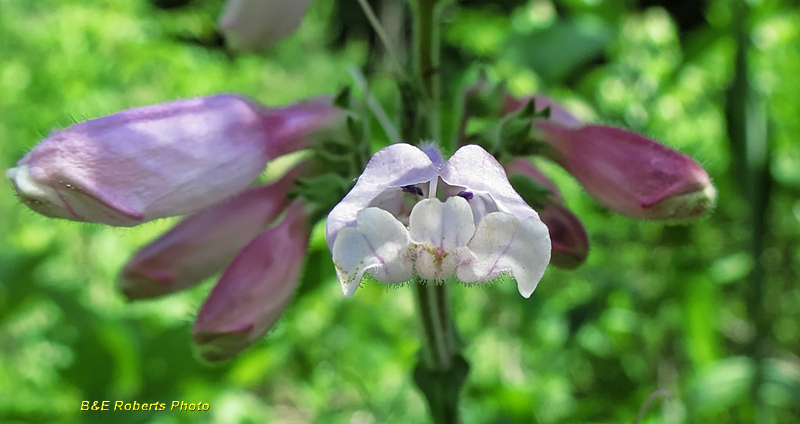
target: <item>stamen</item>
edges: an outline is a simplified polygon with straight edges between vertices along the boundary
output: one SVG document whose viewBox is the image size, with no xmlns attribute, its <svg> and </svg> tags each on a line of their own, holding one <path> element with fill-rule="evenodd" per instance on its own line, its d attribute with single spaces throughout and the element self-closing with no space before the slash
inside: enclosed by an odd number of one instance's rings
<svg viewBox="0 0 800 424">
<path fill-rule="evenodd" d="M 430 183 L 428 197 L 431 198 L 435 198 L 438 184 L 438 177 L 435 177 Z"/>
<path fill-rule="evenodd" d="M 418 187 L 414 185 L 408 185 L 402 187 L 402 191 L 413 195 L 423 196 L 423 191 Z"/>
<path fill-rule="evenodd" d="M 461 197 L 462 197 L 468 201 L 473 199 L 474 195 L 472 192 L 466 191 L 465 190 L 460 192 L 457 195 Z"/>
</svg>

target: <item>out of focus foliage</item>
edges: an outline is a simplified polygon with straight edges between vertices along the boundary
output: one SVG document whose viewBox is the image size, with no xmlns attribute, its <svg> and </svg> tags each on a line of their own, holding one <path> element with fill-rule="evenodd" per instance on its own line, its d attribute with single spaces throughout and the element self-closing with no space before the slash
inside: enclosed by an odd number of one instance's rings
<svg viewBox="0 0 800 424">
<path fill-rule="evenodd" d="M 688 153 L 704 164 L 719 190 L 719 206 L 710 218 L 694 225 L 673 227 L 629 220 L 602 210 L 564 171 L 543 163 L 591 234 L 592 250 L 587 263 L 575 272 L 550 269 L 530 300 L 521 299 L 512 283 L 489 288 L 454 288 L 451 292 L 455 321 L 468 345 L 464 351 L 472 366 L 461 400 L 465 423 L 631 422 L 650 392 L 662 387 L 672 397 L 656 399 L 641 423 L 738 422 L 792 423 L 800 421 L 800 190 L 800 48 L 800 18 L 795 1 L 755 0 L 739 24 L 734 1 L 678 2 L 603 0 L 535 0 L 512 2 L 468 2 L 445 10 L 443 71 L 451 110 L 459 104 L 459 93 L 482 67 L 492 80 L 506 79 L 515 95 L 545 91 L 586 120 L 629 127 Z M 115 288 L 117 272 L 134 251 L 172 223 L 164 221 L 129 230 L 43 219 L 18 203 L 7 183 L 0 186 L 0 422 L 7 423 L 413 423 L 426 421 L 425 403 L 409 379 L 419 342 L 411 292 L 368 285 L 352 298 L 343 298 L 319 227 L 313 239 L 300 292 L 278 325 L 263 341 L 233 361 L 215 367 L 202 364 L 190 351 L 192 317 L 212 283 L 159 300 L 127 304 Z M 235 56 L 225 51 L 214 32 L 221 1 L 198 0 L 183 8 L 162 10 L 143 0 L 0 0 L 0 168 L 8 168 L 50 130 L 131 107 L 217 92 L 240 91 L 272 106 L 335 90 L 350 82 L 346 66 L 378 61 L 377 44 L 341 32 L 341 10 L 360 13 L 355 1 L 316 2 L 297 34 L 262 55 Z M 763 228 L 753 224 L 758 212 L 743 186 L 751 173 L 739 166 L 731 123 L 726 106 L 756 106 L 766 119 L 767 188 Z M 81 401 L 207 402 L 209 412 L 80 412 Z M 744 62 L 757 104 L 729 89 L 736 77 L 737 29 L 750 44 Z M 376 93 L 391 108 L 394 92 L 385 80 L 374 80 Z M 402 4 L 387 9 L 403 35 Z M 457 114 L 444 115 L 451 134 Z M 753 378 L 759 378 L 760 393 L 751 392 Z M 328 50 L 338 36 L 340 50 Z"/>
</svg>

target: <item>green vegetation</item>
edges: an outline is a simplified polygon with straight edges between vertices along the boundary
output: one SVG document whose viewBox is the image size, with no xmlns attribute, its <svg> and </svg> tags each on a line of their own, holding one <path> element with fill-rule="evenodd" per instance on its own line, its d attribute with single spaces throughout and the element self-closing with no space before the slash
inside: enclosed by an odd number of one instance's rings
<svg viewBox="0 0 800 424">
<path fill-rule="evenodd" d="M 603 210 L 562 168 L 542 162 L 590 234 L 591 250 L 587 263 L 573 272 L 550 268 L 531 299 L 520 298 L 513 282 L 483 288 L 452 286 L 452 311 L 471 367 L 460 398 L 464 423 L 632 423 L 648 395 L 662 388 L 670 395 L 655 399 L 640 423 L 789 423 L 800 421 L 800 145 L 795 140 L 800 131 L 800 14 L 791 0 L 749 1 L 751 10 L 740 12 L 735 1 L 709 0 L 701 23 L 681 35 L 675 18 L 661 7 L 633 8 L 622 0 L 535 0 L 507 13 L 499 7 L 452 9 L 443 30 L 443 134 L 454 133 L 460 93 L 483 68 L 491 80 L 506 80 L 515 96 L 544 91 L 584 120 L 622 126 L 651 136 L 698 159 L 710 174 L 718 190 L 718 207 L 709 218 L 683 227 L 636 221 Z M 9 183 L 0 185 L 0 423 L 426 423 L 426 403 L 410 377 L 421 341 L 412 290 L 367 283 L 352 299 L 342 296 L 320 225 L 314 231 L 301 286 L 291 306 L 267 337 L 233 361 L 213 366 L 202 363 L 191 351 L 191 321 L 213 282 L 158 300 L 127 303 L 116 287 L 118 273 L 133 252 L 174 223 L 169 219 L 126 230 L 43 218 L 17 202 Z M 180 39 L 209 36 L 223 2 L 200 1 L 198 7 L 182 11 L 159 11 L 143 0 L 0 0 L 0 168 L 9 168 L 51 130 L 127 108 L 219 92 L 240 92 L 271 106 L 337 90 L 352 82 L 346 67 L 376 59 L 364 41 L 354 40 L 331 53 L 328 22 L 334 5 L 318 0 L 295 35 L 260 55 L 232 55 Z M 146 402 L 208 402 L 209 412 L 81 412 L 81 401 Z M 391 112 L 396 99 L 389 83 L 377 73 L 372 89 Z"/>
</svg>

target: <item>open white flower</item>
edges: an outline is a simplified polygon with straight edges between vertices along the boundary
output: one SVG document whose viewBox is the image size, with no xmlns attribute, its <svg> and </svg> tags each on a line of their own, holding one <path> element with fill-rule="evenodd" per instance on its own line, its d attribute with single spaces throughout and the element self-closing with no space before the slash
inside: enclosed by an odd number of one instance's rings
<svg viewBox="0 0 800 424">
<path fill-rule="evenodd" d="M 516 279 L 520 294 L 527 298 L 535 289 L 550 259 L 551 245 L 548 230 L 534 210 L 514 191 L 502 167 L 488 152 L 476 145 L 463 146 L 445 163 L 434 147 L 424 147 L 425 151 L 407 144 L 394 144 L 376 152 L 352 190 L 328 215 L 326 230 L 327 242 L 345 295 L 352 296 L 366 272 L 382 283 L 395 284 L 406 282 L 416 275 L 425 280 L 443 280 L 454 275 L 464 283 L 483 283 L 508 273 Z M 444 194 L 444 203 L 437 196 L 437 188 Z"/>
</svg>

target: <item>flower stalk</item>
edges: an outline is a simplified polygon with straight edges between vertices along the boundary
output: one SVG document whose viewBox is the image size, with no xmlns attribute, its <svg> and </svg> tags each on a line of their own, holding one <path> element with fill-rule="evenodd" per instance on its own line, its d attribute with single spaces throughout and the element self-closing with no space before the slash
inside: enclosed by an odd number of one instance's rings
<svg viewBox="0 0 800 424">
<path fill-rule="evenodd" d="M 424 336 L 422 348 L 425 370 L 419 366 L 415 371 L 415 380 L 427 399 L 433 421 L 437 424 L 458 423 L 458 393 L 466 375 L 466 363 L 461 359 L 464 364 L 463 373 L 452 374 L 453 364 L 456 354 L 454 349 L 455 329 L 452 327 L 446 285 L 422 281 L 417 277 L 414 285 Z M 441 83 L 439 57 L 438 0 L 416 0 L 415 5 L 415 47 L 417 74 L 427 117 L 427 138 L 434 140 L 441 141 L 440 116 L 439 111 Z M 414 143 L 418 140 L 407 140 Z"/>
<path fill-rule="evenodd" d="M 439 111 L 441 80 L 440 76 L 439 49 L 438 8 L 439 0 L 417 0 L 415 4 L 415 46 L 417 73 L 427 113 L 428 131 L 427 137 L 434 140 L 441 140 L 440 134 Z"/>
<path fill-rule="evenodd" d="M 423 329 L 424 342 L 422 348 L 425 363 L 431 369 L 447 371 L 451 366 L 454 354 L 454 350 L 448 298 L 445 284 L 436 284 L 416 278 L 414 288 L 421 321 Z"/>
</svg>

